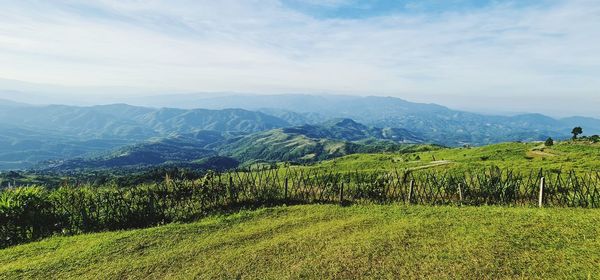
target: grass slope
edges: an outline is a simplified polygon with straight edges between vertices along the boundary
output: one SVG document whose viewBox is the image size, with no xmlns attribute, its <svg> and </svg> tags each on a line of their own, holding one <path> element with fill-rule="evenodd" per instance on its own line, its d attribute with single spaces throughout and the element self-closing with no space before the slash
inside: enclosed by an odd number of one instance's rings
<svg viewBox="0 0 600 280">
<path fill-rule="evenodd" d="M 0 250 L 0 278 L 19 279 L 52 277 L 58 279 L 191 278 L 214 279 L 251 278 L 270 279 L 293 278 L 341 279 L 356 278 L 488 278 L 492 279 L 511 278 L 590 278 L 600 275 L 600 210 L 507 208 L 487 207 L 472 208 L 446 207 L 365 206 L 342 207 L 327 205 L 312 205 L 263 209 L 226 216 L 207 218 L 193 224 L 174 224 L 148 229 L 51 238 L 38 242 Z"/>
<path fill-rule="evenodd" d="M 546 147 L 538 143 L 504 143 L 472 148 L 451 148 L 412 153 L 355 154 L 319 163 L 309 167 L 298 167 L 302 168 L 333 168 L 340 171 L 349 171 L 392 170 L 434 168 L 440 169 L 469 170 L 490 166 L 495 166 L 528 172 L 542 168 L 549 170 L 553 169 L 571 170 L 588 172 L 595 171 L 600 171 L 600 144 L 594 144 L 582 142 L 561 142 L 551 147 Z"/>
</svg>

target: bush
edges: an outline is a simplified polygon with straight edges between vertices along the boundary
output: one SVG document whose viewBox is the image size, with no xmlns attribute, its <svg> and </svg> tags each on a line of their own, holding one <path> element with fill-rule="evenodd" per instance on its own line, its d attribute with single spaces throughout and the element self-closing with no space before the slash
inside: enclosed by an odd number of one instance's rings
<svg viewBox="0 0 600 280">
<path fill-rule="evenodd" d="M 31 240 L 36 240 L 49 235 L 57 229 L 57 220 L 54 214 L 52 202 L 48 197 L 48 192 L 44 189 L 40 187 L 29 187 L 23 188 L 6 189 L 0 193 L 0 248 L 20 243 Z"/>
</svg>

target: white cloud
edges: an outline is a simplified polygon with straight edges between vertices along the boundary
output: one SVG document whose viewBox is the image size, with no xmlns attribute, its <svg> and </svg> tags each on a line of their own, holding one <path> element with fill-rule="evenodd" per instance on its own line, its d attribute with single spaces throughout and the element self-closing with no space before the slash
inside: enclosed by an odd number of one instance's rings
<svg viewBox="0 0 600 280">
<path fill-rule="evenodd" d="M 515 109 L 529 109 L 543 97 L 569 96 L 590 101 L 600 87 L 600 5 L 595 1 L 566 1 L 546 7 L 515 7 L 511 5 L 498 5 L 470 11 L 412 15 L 405 14 L 361 19 L 318 19 L 295 11 L 276 1 L 104 1 L 54 1 L 38 2 L 18 1 L 4 4 L 0 14 L 0 78 L 72 86 L 123 86 L 152 89 L 172 89 L 190 91 L 234 91 L 276 93 L 283 92 L 330 92 L 396 95 L 419 101 L 438 102 L 455 106 L 485 108 L 485 97 L 504 100 L 509 107 L 511 98 L 517 98 Z M 339 1 L 335 0 L 329 4 L 337 6 Z"/>
</svg>

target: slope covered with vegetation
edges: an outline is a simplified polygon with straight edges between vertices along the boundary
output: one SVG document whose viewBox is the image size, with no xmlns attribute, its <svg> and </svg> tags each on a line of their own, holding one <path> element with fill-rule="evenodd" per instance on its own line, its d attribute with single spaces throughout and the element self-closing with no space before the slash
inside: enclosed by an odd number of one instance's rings
<svg viewBox="0 0 600 280">
<path fill-rule="evenodd" d="M 154 278 L 192 278 L 215 279 L 253 278 L 270 279 L 295 278 L 332 279 L 365 278 L 463 278 L 473 279 L 490 278 L 590 279 L 600 274 L 600 232 L 596 224 L 600 223 L 598 210 L 477 207 L 361 206 L 346 207 L 313 205 L 308 206 L 280 207 L 207 218 L 191 224 L 173 224 L 149 229 L 111 232 L 67 237 L 54 237 L 42 241 L 0 250 L 0 278 L 37 279 L 51 276 L 59 279 Z"/>
<path fill-rule="evenodd" d="M 221 154 L 236 158 L 241 161 L 273 161 L 314 162 L 320 160 L 329 159 L 351 154 L 364 153 L 411 151 L 417 146 L 404 143 L 417 143 L 423 141 L 412 133 L 402 129 L 395 129 L 389 128 L 385 129 L 368 127 L 348 119 L 330 121 L 320 125 L 305 125 L 287 128 L 276 129 L 252 134 L 232 139 L 218 148 Z"/>
<path fill-rule="evenodd" d="M 548 171 L 555 170 L 561 170 L 565 172 L 572 170 L 588 172 L 600 171 L 600 143 L 593 143 L 582 141 L 564 141 L 547 148 L 543 143 L 503 143 L 478 147 L 436 149 L 413 153 L 397 154 L 393 153 L 377 154 L 357 154 L 326 161 L 307 167 L 296 167 L 301 168 L 330 169 L 334 168 L 340 171 L 352 171 L 420 169 L 449 169 L 461 171 L 467 171 L 488 166 L 496 166 L 513 170 L 522 170 L 526 172 L 542 168 Z"/>
</svg>

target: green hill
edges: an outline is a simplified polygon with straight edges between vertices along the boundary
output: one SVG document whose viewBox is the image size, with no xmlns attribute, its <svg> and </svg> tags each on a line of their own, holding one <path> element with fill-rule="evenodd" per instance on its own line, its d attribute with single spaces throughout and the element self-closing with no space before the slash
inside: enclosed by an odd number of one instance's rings
<svg viewBox="0 0 600 280">
<path fill-rule="evenodd" d="M 317 125 L 305 125 L 271 130 L 231 139 L 218 148 L 221 153 L 238 159 L 242 161 L 260 160 L 271 161 L 290 161 L 311 162 L 338 157 L 350 154 L 361 153 L 409 151 L 417 146 L 405 143 L 421 143 L 421 139 L 413 133 L 403 129 L 395 128 L 383 128 L 368 127 L 349 119 L 336 119 Z"/>
<path fill-rule="evenodd" d="M 351 119 L 334 119 L 319 125 L 305 125 L 288 128 L 284 128 L 282 132 L 300 134 L 313 138 L 322 138 L 343 140 L 350 141 L 357 141 L 372 138 L 382 140 L 387 140 L 400 143 L 420 143 L 425 141 L 415 133 L 401 128 L 393 128 L 389 127 L 385 128 L 369 127 L 356 122 Z"/>
<path fill-rule="evenodd" d="M 600 171 L 600 160 L 598 156 L 600 152 L 600 143 L 591 143 L 583 141 L 567 141 L 559 142 L 551 147 L 546 147 L 541 143 L 502 143 L 479 147 L 434 149 L 411 153 L 356 154 L 321 162 L 310 167 L 295 167 L 299 168 L 310 168 L 327 169 L 334 168 L 339 171 L 413 169 L 450 169 L 463 171 L 476 170 L 483 167 L 496 166 L 513 170 L 528 172 L 542 168 L 549 170 L 561 170 L 566 171 L 573 170 L 587 172 Z"/>
<path fill-rule="evenodd" d="M 332 158 L 342 156 L 353 153 L 357 149 L 358 145 L 346 141 L 327 139 L 319 139 L 311 138 L 301 134 L 286 133 L 281 129 L 277 129 L 236 138 L 230 140 L 219 148 L 219 153 L 229 155 L 242 161 L 250 161 L 254 160 L 265 161 L 314 161 Z"/>
<path fill-rule="evenodd" d="M 204 279 L 286 279 L 290 278 L 335 279 L 369 278 L 500 279 L 591 279 L 600 274 L 600 250 L 599 211 L 586 209 L 545 209 L 482 207 L 357 206 L 347 207 L 315 205 L 309 206 L 280 207 L 207 218 L 191 224 L 174 224 L 147 229 L 89 234 L 70 237 L 53 237 L 41 241 L 0 250 L 0 278 L 5 279 L 129 279 L 195 278 Z"/>
</svg>

